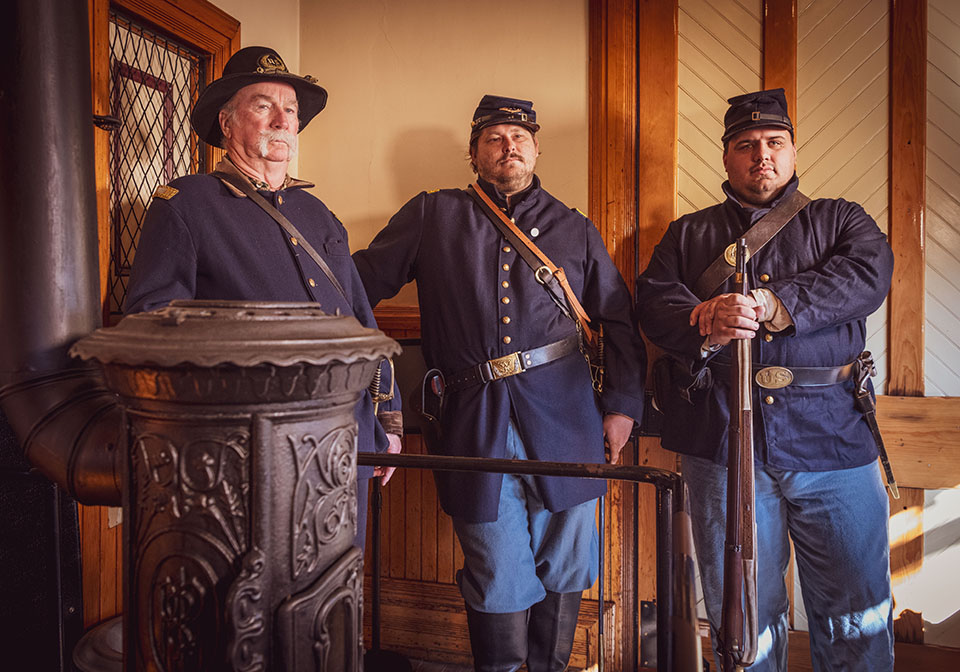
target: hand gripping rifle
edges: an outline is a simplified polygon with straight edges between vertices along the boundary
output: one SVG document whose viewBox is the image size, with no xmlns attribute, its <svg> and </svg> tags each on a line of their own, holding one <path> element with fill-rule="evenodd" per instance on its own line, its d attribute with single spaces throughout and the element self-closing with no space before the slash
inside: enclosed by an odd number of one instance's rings
<svg viewBox="0 0 960 672">
<path fill-rule="evenodd" d="M 757 653 L 757 620 L 756 527 L 754 505 L 754 494 L 752 384 L 752 360 L 750 339 L 735 340 L 737 351 L 732 363 L 729 400 L 730 418 L 728 433 L 727 506 L 722 610 L 718 646 L 723 672 L 735 672 L 753 663 Z M 737 292 L 745 295 L 749 289 L 745 272 L 748 253 L 745 239 L 741 238 L 736 242 L 735 287 Z"/>
</svg>

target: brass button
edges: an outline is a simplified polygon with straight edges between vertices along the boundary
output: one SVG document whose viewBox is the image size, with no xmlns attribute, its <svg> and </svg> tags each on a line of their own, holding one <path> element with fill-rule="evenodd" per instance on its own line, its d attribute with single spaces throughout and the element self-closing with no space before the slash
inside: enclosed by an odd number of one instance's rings
<svg viewBox="0 0 960 672">
<path fill-rule="evenodd" d="M 311 287 L 315 287 L 316 285 L 314 279 L 310 278 L 309 280 L 308 278 L 308 283 Z"/>
<path fill-rule="evenodd" d="M 512 248 L 508 246 L 506 246 L 502 248 L 502 250 L 504 253 L 508 253 L 512 251 Z"/>
<path fill-rule="evenodd" d="M 502 323 L 504 324 L 508 324 L 511 322 L 511 318 L 509 316 L 505 316 L 501 318 Z"/>
<path fill-rule="evenodd" d="M 505 296 L 501 298 L 501 302 L 504 304 L 509 304 L 510 302 L 510 298 Z"/>
<path fill-rule="evenodd" d="M 282 195 L 278 195 L 278 204 L 282 205 L 283 201 L 283 199 Z"/>
<path fill-rule="evenodd" d="M 768 274 L 764 273 L 759 276 L 760 280 L 765 283 L 770 281 L 770 277 Z"/>
<path fill-rule="evenodd" d="M 773 402 L 775 401 L 773 396 L 766 396 L 765 398 L 764 396 L 764 401 L 767 405 L 771 405 L 775 403 Z"/>
<path fill-rule="evenodd" d="M 510 336 L 504 336 L 502 340 L 503 340 L 503 343 L 508 344 L 510 343 L 512 339 L 511 338 Z"/>
<path fill-rule="evenodd" d="M 774 339 L 773 335 L 767 332 L 764 336 L 764 340 L 767 342 L 772 342 Z"/>
<path fill-rule="evenodd" d="M 530 236 L 532 237 L 536 237 L 540 234 L 539 228 L 535 227 L 530 230 Z"/>
<path fill-rule="evenodd" d="M 511 222 L 515 224 L 516 222 L 516 221 L 515 217 L 511 217 L 510 220 Z"/>
<path fill-rule="evenodd" d="M 507 281 L 503 281 L 502 280 L 501 285 L 504 288 L 508 288 L 509 286 L 509 282 Z"/>
<path fill-rule="evenodd" d="M 292 244 L 295 246 L 299 245 L 298 244 L 298 239 L 295 237 L 291 237 L 290 239 Z"/>
<path fill-rule="evenodd" d="M 505 271 L 509 271 L 510 267 L 509 264 L 503 264 L 502 266 L 502 270 Z"/>
</svg>

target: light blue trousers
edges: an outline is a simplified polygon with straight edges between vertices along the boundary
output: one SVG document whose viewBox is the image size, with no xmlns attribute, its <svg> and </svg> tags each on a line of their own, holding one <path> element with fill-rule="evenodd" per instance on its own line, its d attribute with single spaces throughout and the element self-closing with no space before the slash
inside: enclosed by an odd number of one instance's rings
<svg viewBox="0 0 960 672">
<path fill-rule="evenodd" d="M 788 536 L 793 540 L 804 605 L 807 612 L 813 668 L 818 671 L 885 672 L 893 671 L 893 625 L 889 567 L 888 502 L 877 462 L 862 467 L 822 472 L 783 471 L 768 467 L 756 466 L 757 572 L 759 653 L 749 672 L 787 672 L 788 600 L 785 579 L 789 558 Z M 702 458 L 683 456 L 682 473 L 689 488 L 694 537 L 705 601 L 715 646 L 721 615 L 726 492 L 726 469 Z"/>
<path fill-rule="evenodd" d="M 502 483 L 497 521 L 472 524 L 454 516 L 453 523 L 464 554 L 464 566 L 458 576 L 461 592 L 467 605 L 476 611 L 488 613 L 511 613 L 525 610 L 544 599 L 547 591 L 562 593 L 582 591 L 591 587 L 597 578 L 599 550 L 595 518 L 596 499 L 561 512 L 552 513 L 545 508 L 532 476 L 504 474 Z M 523 443 L 511 421 L 507 436 L 507 459 L 527 459 Z"/>
</svg>

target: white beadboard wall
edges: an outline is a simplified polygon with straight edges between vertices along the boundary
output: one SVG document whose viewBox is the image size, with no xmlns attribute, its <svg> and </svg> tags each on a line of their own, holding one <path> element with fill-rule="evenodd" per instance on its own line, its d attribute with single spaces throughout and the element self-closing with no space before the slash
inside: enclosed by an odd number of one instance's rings
<svg viewBox="0 0 960 672">
<path fill-rule="evenodd" d="M 797 75 L 798 173 L 803 191 L 812 197 L 841 198 L 860 203 L 886 233 L 888 213 L 889 113 L 889 0 L 798 0 L 798 70 Z M 874 384 L 878 392 L 884 392 L 887 375 L 887 302 L 867 320 L 867 347 L 874 355 L 878 371 Z"/>
<path fill-rule="evenodd" d="M 726 178 L 722 163 L 722 146 L 723 118 L 729 97 L 760 89 L 762 85 L 762 4 L 759 0 L 678 0 L 679 74 L 678 187 L 677 199 L 679 216 L 720 202 L 723 198 L 720 186 Z"/>
<path fill-rule="evenodd" d="M 928 0 L 927 72 L 926 243 L 925 303 L 925 356 L 924 361 L 925 395 L 930 396 L 960 396 L 960 3 L 955 0 Z"/>
</svg>

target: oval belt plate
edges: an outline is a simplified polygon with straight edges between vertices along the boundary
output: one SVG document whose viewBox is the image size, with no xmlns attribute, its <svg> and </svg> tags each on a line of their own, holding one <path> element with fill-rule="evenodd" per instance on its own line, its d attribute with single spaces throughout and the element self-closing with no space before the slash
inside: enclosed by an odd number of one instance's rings
<svg viewBox="0 0 960 672">
<path fill-rule="evenodd" d="M 736 243 L 732 243 L 724 250 L 724 258 L 727 263 L 731 266 L 736 266 Z M 746 257 L 748 261 L 751 255 L 751 254 L 749 249 L 747 249 Z"/>
<path fill-rule="evenodd" d="M 792 384 L 794 377 L 792 371 L 786 367 L 772 366 L 759 370 L 755 375 L 755 379 L 758 385 L 766 389 L 780 389 Z"/>
</svg>

